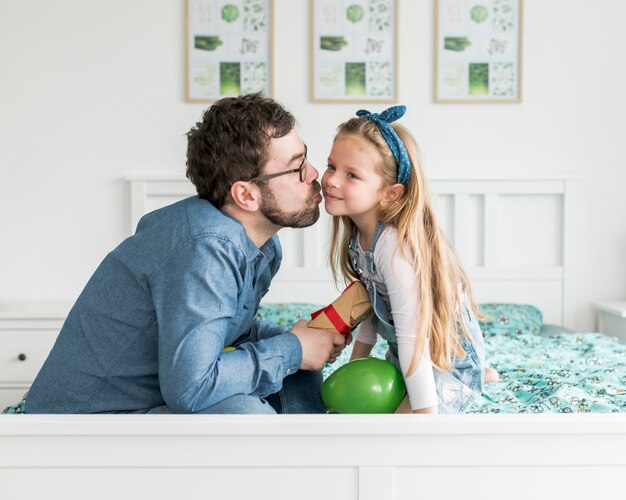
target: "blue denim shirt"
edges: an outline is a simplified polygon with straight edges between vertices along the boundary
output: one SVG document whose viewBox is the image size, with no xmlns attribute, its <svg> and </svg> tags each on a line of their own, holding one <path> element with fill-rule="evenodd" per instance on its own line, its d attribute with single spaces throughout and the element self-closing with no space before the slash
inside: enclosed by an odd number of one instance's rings
<svg viewBox="0 0 626 500">
<path fill-rule="evenodd" d="M 250 240 L 241 224 L 203 199 L 192 197 L 146 215 L 139 222 L 136 233 L 124 241 L 106 257 L 89 281 L 68 316 L 51 352 L 29 391 L 26 406 L 26 413 L 89 413 L 145 410 L 166 404 L 176 413 L 192 413 L 202 410 L 233 395 L 246 394 L 262 397 L 280 391 L 284 377 L 298 370 L 303 355 L 298 338 L 286 329 L 255 318 L 257 307 L 280 266 L 282 251 L 277 235 L 270 238 L 260 249 Z M 237 346 L 236 350 L 222 353 L 224 346 Z"/>
</svg>

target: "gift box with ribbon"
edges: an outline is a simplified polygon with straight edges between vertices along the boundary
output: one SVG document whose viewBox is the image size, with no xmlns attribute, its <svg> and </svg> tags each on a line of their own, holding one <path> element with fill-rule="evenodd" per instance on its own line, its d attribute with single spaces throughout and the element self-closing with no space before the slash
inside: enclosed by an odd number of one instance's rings
<svg viewBox="0 0 626 500">
<path fill-rule="evenodd" d="M 370 316 L 373 312 L 368 293 L 362 282 L 357 280 L 350 283 L 337 299 L 327 306 L 311 314 L 312 319 L 308 323 L 308 327 L 334 331 L 346 335 L 355 329 L 359 324 Z"/>
</svg>

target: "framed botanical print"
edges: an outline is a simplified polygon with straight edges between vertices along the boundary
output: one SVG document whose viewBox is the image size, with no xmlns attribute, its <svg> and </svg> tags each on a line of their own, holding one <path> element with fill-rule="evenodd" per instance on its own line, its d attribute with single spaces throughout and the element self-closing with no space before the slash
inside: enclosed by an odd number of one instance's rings
<svg viewBox="0 0 626 500">
<path fill-rule="evenodd" d="M 311 38 L 311 101 L 318 102 L 397 102 L 397 0 L 310 0 Z"/>
<path fill-rule="evenodd" d="M 272 16 L 273 4 L 272 0 L 185 0 L 186 93 L 185 100 L 189 102 L 212 102 L 223 97 L 255 92 L 262 92 L 267 95 L 272 95 Z"/>
<path fill-rule="evenodd" d="M 435 101 L 442 103 L 521 103 L 522 65 L 522 22 L 523 0 L 435 0 Z"/>
</svg>

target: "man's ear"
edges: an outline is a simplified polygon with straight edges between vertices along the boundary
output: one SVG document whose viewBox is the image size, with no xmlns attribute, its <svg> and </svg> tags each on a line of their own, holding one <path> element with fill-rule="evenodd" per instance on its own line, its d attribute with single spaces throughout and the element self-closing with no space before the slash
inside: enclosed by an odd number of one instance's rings
<svg viewBox="0 0 626 500">
<path fill-rule="evenodd" d="M 403 196 L 404 192 L 404 187 L 401 183 L 397 183 L 387 188 L 386 188 L 380 203 L 383 208 L 394 202 L 398 200 Z"/>
<path fill-rule="evenodd" d="M 230 191 L 231 197 L 236 205 L 243 210 L 250 212 L 256 212 L 259 208 L 259 204 L 261 196 L 260 191 L 254 183 L 243 181 L 237 181 L 232 184 Z"/>
</svg>

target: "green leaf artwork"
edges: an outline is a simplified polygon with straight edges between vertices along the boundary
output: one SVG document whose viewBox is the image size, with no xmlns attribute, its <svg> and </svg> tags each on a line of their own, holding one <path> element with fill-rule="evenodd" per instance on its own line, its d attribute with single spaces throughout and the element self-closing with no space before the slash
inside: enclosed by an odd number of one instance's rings
<svg viewBox="0 0 626 500">
<path fill-rule="evenodd" d="M 247 61 L 243 63 L 241 83 L 241 89 L 242 93 L 262 92 L 265 88 L 267 84 L 267 70 L 265 62 Z"/>
<path fill-rule="evenodd" d="M 438 14 L 436 23 L 435 60 L 435 102 L 489 102 L 512 103 L 521 102 L 521 76 L 519 71 L 522 39 L 521 28 L 522 0 L 437 0 Z M 348 4 L 358 1 L 348 0 Z M 366 17 L 372 15 L 366 11 Z M 371 89 L 368 83 L 368 94 Z"/>
<path fill-rule="evenodd" d="M 516 22 L 516 12 L 514 6 L 515 5 L 514 0 L 493 0 L 493 18 L 494 31 L 507 32 L 514 30 Z"/>
<path fill-rule="evenodd" d="M 349 43 L 343 36 L 320 36 L 320 49 L 324 50 L 335 51 L 339 51 Z"/>
<path fill-rule="evenodd" d="M 272 54 L 271 34 L 269 28 L 271 18 L 272 0 L 185 0 L 188 4 L 186 26 L 186 79 L 185 100 L 189 102 L 212 101 L 227 96 L 235 96 L 245 93 L 262 92 L 268 95 L 272 92 L 271 58 Z M 358 3 L 363 0 L 350 0 L 345 4 Z"/>
<path fill-rule="evenodd" d="M 235 21 L 239 16 L 239 10 L 236 5 L 230 4 L 226 4 L 221 10 L 221 16 L 224 21 L 231 23 Z"/>
<path fill-rule="evenodd" d="M 477 23 L 482 23 L 487 19 L 488 15 L 488 10 L 486 6 L 478 4 L 471 8 L 470 13 L 471 20 Z"/>
<path fill-rule="evenodd" d="M 223 45 L 223 41 L 217 36 L 194 36 L 194 48 L 202 50 L 212 51 L 216 50 L 219 46 Z"/>
<path fill-rule="evenodd" d="M 346 15 L 347 19 L 353 23 L 356 23 L 362 20 L 364 16 L 364 12 L 361 6 L 356 4 L 352 4 L 347 8 Z"/>
<path fill-rule="evenodd" d="M 241 92 L 241 82 L 240 84 L 241 66 L 239 62 L 220 62 L 220 94 L 225 95 L 238 96 Z"/>
<path fill-rule="evenodd" d="M 384 31 L 389 32 L 391 29 L 393 21 L 393 12 L 391 0 L 369 0 L 369 22 L 370 30 L 383 32 Z"/>
<path fill-rule="evenodd" d="M 469 68 L 469 95 L 480 96 L 489 95 L 489 65 L 485 63 L 470 63 Z"/>
<path fill-rule="evenodd" d="M 370 95 L 378 97 L 392 97 L 393 92 L 392 71 L 392 66 L 390 62 L 380 61 L 373 61 L 368 63 L 366 70 L 367 76 L 367 88 L 370 94 Z"/>
<path fill-rule="evenodd" d="M 345 77 L 346 95 L 355 96 L 362 96 L 366 95 L 366 74 L 365 63 L 346 63 L 345 68 Z"/>
<path fill-rule="evenodd" d="M 267 29 L 267 13 L 265 0 L 244 0 L 243 5 L 243 23 L 245 31 L 262 31 Z"/>
<path fill-rule="evenodd" d="M 445 37 L 444 42 L 444 46 L 446 50 L 450 50 L 459 52 L 465 50 L 465 48 L 471 45 L 471 41 L 466 37 Z"/>
<path fill-rule="evenodd" d="M 313 57 L 311 85 L 311 101 L 326 102 L 337 100 L 353 101 L 394 102 L 396 95 L 396 57 L 397 48 L 396 25 L 396 0 L 320 0 L 311 2 L 313 18 L 312 31 L 312 41 Z M 474 0 L 474 2 L 487 2 L 487 0 Z M 235 0 L 223 0 L 228 3 Z"/>
<path fill-rule="evenodd" d="M 202 90 L 212 94 L 217 92 L 217 66 L 210 62 L 206 63 L 196 63 L 194 69 L 193 80 L 194 84 L 202 88 Z"/>
<path fill-rule="evenodd" d="M 513 96 L 515 89 L 515 77 L 516 79 L 515 69 L 513 63 L 507 62 L 495 62 L 492 66 L 492 91 L 494 96 Z"/>
</svg>

